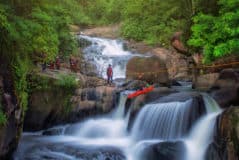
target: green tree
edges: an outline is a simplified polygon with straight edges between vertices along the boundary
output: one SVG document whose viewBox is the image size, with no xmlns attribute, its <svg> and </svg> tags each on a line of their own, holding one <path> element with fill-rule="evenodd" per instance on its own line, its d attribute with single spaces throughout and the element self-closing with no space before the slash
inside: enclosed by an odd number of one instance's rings
<svg viewBox="0 0 239 160">
<path fill-rule="evenodd" d="M 191 39 L 187 42 L 194 47 L 203 48 L 203 52 L 205 56 L 205 62 L 209 62 L 214 60 L 220 57 L 232 54 L 238 54 L 239 46 L 239 8 L 239 0 L 219 0 L 218 3 L 219 7 L 219 11 L 218 15 L 207 14 L 201 13 L 198 14 L 193 18 L 194 24 L 192 27 L 192 31 L 193 33 Z"/>
</svg>

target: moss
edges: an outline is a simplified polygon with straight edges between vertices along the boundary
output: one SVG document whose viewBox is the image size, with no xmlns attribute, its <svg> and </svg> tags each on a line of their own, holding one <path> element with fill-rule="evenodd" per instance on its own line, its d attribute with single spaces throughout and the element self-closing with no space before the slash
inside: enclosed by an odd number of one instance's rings
<svg viewBox="0 0 239 160">
<path fill-rule="evenodd" d="M 63 113 L 65 116 L 68 115 L 73 109 L 73 107 L 71 101 L 71 95 L 69 95 L 65 98 L 64 99 L 63 109 Z"/>
<path fill-rule="evenodd" d="M 59 74 L 58 76 L 58 80 L 56 80 L 54 84 L 59 87 L 65 89 L 65 90 L 71 92 L 75 90 L 78 85 L 78 82 L 76 80 L 76 76 L 72 75 L 67 75 Z"/>
<path fill-rule="evenodd" d="M 34 73 L 35 74 L 32 74 L 28 75 L 28 86 L 29 92 L 37 91 L 42 90 L 47 90 L 51 88 L 51 79 L 48 77 L 40 76 Z"/>
</svg>

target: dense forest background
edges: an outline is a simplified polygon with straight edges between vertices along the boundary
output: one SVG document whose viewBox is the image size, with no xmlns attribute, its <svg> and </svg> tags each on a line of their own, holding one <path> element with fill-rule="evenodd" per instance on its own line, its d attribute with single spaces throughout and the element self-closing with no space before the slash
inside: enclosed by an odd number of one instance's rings
<svg viewBox="0 0 239 160">
<path fill-rule="evenodd" d="M 239 46 L 239 0 L 142 0 L 6 0 L 0 0 L 0 51 L 1 67 L 11 66 L 15 81 L 16 92 L 21 103 L 20 106 L 27 107 L 27 75 L 35 62 L 48 62 L 54 59 L 58 55 L 66 57 L 77 52 L 77 42 L 73 34 L 71 34 L 70 25 L 89 26 L 107 25 L 116 23 L 121 24 L 121 36 L 127 39 L 133 39 L 137 41 L 142 41 L 150 45 L 159 45 L 164 47 L 168 47 L 170 43 L 170 39 L 175 32 L 183 32 L 183 41 L 192 53 L 198 52 L 204 54 L 204 62 L 211 62 L 218 58 L 232 54 L 238 54 Z M 2 61 L 6 62 L 3 65 Z"/>
<path fill-rule="evenodd" d="M 169 1 L 160 0 L 72 0 L 8 0 L 10 1 L 0 0 L 0 5 L 1 51 L 4 53 L 18 54 L 16 52 L 22 56 L 27 54 L 34 59 L 51 59 L 59 53 L 67 56 L 76 50 L 77 44 L 70 32 L 69 27 L 70 24 L 75 24 L 83 26 L 96 25 L 104 25 L 116 23 L 122 23 L 121 33 L 123 37 L 145 42 L 152 45 L 157 44 L 168 47 L 173 32 L 182 31 L 184 35 L 183 40 L 193 51 L 197 51 L 205 54 L 205 60 L 210 61 L 225 55 L 236 53 L 239 48 L 239 0 L 167 0 Z"/>
</svg>

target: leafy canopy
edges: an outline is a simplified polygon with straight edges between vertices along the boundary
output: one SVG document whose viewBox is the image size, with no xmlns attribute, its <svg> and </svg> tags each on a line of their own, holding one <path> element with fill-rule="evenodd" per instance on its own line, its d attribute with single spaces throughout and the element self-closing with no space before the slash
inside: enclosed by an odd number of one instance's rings
<svg viewBox="0 0 239 160">
<path fill-rule="evenodd" d="M 192 36 L 188 43 L 191 46 L 203 48 L 203 52 L 205 56 L 205 62 L 209 62 L 214 60 L 217 58 L 231 54 L 238 54 L 239 46 L 239 0 L 219 0 L 218 3 L 219 7 L 219 11 L 217 15 L 208 14 L 200 13 L 193 18 L 194 24 L 192 27 Z"/>
</svg>

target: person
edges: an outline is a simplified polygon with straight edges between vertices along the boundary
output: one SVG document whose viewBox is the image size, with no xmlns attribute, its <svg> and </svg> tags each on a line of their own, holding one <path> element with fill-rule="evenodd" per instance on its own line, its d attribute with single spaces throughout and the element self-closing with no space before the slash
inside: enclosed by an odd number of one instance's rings
<svg viewBox="0 0 239 160">
<path fill-rule="evenodd" d="M 110 84 L 112 83 L 113 79 L 113 70 L 111 65 L 110 63 L 107 69 L 107 83 Z"/>
<path fill-rule="evenodd" d="M 47 66 L 46 62 L 43 62 L 41 66 L 42 66 L 42 72 L 45 72 L 47 67 Z"/>
<path fill-rule="evenodd" d="M 60 62 L 61 64 L 59 56 L 57 56 L 56 59 L 55 63 L 57 71 L 58 70 L 60 70 L 60 64 L 61 66 Z"/>
</svg>

